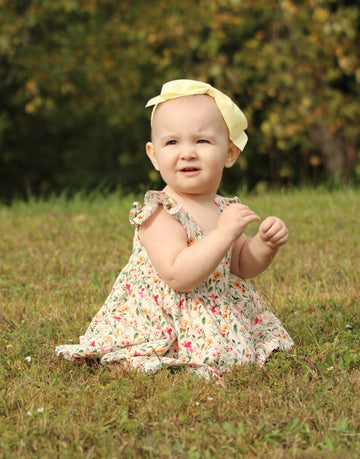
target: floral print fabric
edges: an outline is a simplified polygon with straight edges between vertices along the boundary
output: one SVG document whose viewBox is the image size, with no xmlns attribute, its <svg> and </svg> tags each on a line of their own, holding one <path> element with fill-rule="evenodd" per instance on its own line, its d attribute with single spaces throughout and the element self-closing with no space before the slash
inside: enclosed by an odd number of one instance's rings
<svg viewBox="0 0 360 459">
<path fill-rule="evenodd" d="M 168 287 L 154 268 L 139 237 L 139 227 L 160 205 L 185 228 L 189 246 L 205 236 L 197 223 L 178 203 L 161 191 L 150 191 L 145 194 L 144 206 L 134 202 L 130 214 L 130 222 L 136 225 L 131 256 L 127 265 L 122 269 L 105 303 L 92 320 L 85 334 L 80 337 L 80 344 L 58 346 L 56 350 L 58 355 L 72 361 L 80 361 L 91 358 L 99 358 L 102 363 L 133 367 L 143 372 L 154 372 L 165 366 L 180 366 L 204 376 L 217 375 L 228 370 L 234 365 L 255 361 L 262 365 L 274 349 L 289 350 L 294 343 L 282 325 L 247 281 L 230 273 L 231 248 L 211 276 L 191 291 L 181 292 Z M 221 211 L 237 198 L 232 199 L 216 196 L 216 203 Z"/>
</svg>

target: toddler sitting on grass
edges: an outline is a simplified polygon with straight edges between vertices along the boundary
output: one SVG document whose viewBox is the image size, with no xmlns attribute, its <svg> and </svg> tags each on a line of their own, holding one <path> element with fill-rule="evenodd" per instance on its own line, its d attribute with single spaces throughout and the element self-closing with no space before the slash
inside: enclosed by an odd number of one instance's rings
<svg viewBox="0 0 360 459">
<path fill-rule="evenodd" d="M 216 376 L 246 362 L 264 363 L 274 349 L 289 350 L 294 344 L 280 321 L 274 315 L 246 279 L 256 276 L 269 266 L 279 249 L 288 239 L 288 231 L 283 221 L 276 217 L 268 217 L 261 223 L 257 234 L 250 239 L 245 236 L 244 231 L 247 225 L 260 220 L 259 216 L 236 198 L 228 198 L 217 195 L 224 167 L 231 167 L 245 146 L 247 121 L 241 110 L 224 94 L 206 83 L 190 80 L 176 80 L 164 84 L 160 95 L 150 100 L 146 106 L 154 106 L 152 114 L 152 139 L 146 146 L 146 152 L 155 168 L 161 175 L 166 185 L 162 191 L 148 191 L 144 198 L 144 204 L 134 203 L 130 213 L 130 220 L 135 226 L 133 250 L 128 263 L 121 271 L 105 303 L 93 319 L 79 344 L 57 346 L 57 355 L 73 361 L 97 358 L 104 364 L 134 367 L 143 372 L 156 372 L 164 366 L 183 367 L 202 376 Z"/>
</svg>

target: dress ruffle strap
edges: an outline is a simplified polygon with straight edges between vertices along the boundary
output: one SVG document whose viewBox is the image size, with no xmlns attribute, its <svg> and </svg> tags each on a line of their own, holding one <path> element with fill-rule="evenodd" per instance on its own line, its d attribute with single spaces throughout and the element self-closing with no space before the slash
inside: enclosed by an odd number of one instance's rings
<svg viewBox="0 0 360 459">
<path fill-rule="evenodd" d="M 163 206 L 164 209 L 171 215 L 175 217 L 180 221 L 183 213 L 184 213 L 180 205 L 174 199 L 169 196 L 163 191 L 154 191 L 150 190 L 145 194 L 144 199 L 144 205 L 138 202 L 134 202 L 130 211 L 129 219 L 131 224 L 141 225 L 144 222 L 154 213 L 159 205 Z"/>
</svg>

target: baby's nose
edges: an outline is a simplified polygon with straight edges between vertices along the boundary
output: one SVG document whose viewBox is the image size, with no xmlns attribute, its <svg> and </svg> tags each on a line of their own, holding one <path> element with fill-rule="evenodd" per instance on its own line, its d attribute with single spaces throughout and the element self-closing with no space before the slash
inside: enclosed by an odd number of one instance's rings
<svg viewBox="0 0 360 459">
<path fill-rule="evenodd" d="M 196 157 L 196 153 L 195 149 L 193 145 L 184 145 L 181 152 L 181 158 L 184 159 L 191 159 Z"/>
</svg>

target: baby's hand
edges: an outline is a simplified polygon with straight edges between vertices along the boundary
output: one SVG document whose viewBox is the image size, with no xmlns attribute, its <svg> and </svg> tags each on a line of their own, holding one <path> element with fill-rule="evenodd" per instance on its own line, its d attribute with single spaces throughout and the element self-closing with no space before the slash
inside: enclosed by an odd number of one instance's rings
<svg viewBox="0 0 360 459">
<path fill-rule="evenodd" d="M 221 215 L 218 220 L 217 229 L 223 232 L 228 235 L 232 242 L 239 238 L 243 233 L 247 225 L 252 222 L 260 220 L 260 217 L 255 213 L 247 206 L 239 203 L 233 203 L 223 211 Z"/>
<path fill-rule="evenodd" d="M 261 224 L 259 228 L 259 235 L 263 242 L 265 242 L 269 247 L 274 248 L 278 248 L 286 243 L 288 240 L 289 235 L 288 230 L 285 224 L 282 220 L 277 217 L 267 217 Z"/>
</svg>

